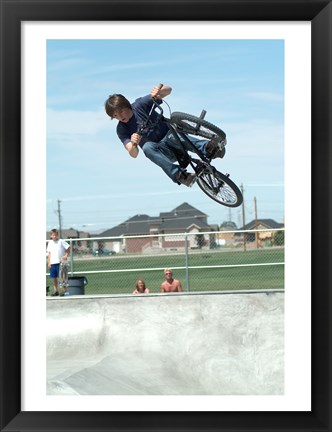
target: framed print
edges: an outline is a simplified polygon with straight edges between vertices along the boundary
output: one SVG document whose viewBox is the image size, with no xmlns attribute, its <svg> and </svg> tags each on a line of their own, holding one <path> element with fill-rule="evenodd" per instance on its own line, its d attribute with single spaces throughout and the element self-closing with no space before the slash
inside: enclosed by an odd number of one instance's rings
<svg viewBox="0 0 332 432">
<path fill-rule="evenodd" d="M 330 247 L 331 213 L 331 102 L 332 1 L 301 0 L 231 1 L 216 0 L 144 1 L 85 0 L 60 2 L 55 1 L 1 0 L 1 189 L 1 318 L 1 366 L 0 411 L 1 431 L 75 431 L 227 431 L 332 431 L 330 410 L 331 392 L 331 251 Z M 302 87 L 311 99 L 311 118 L 302 117 L 304 129 L 311 121 L 311 164 L 301 158 L 301 121 L 292 135 L 295 150 L 290 151 L 292 160 L 288 162 L 288 178 L 292 179 L 292 194 L 287 198 L 294 203 L 305 202 L 305 214 L 287 212 L 293 228 L 299 244 L 309 249 L 310 262 L 292 257 L 293 266 L 288 266 L 290 286 L 295 303 L 291 318 L 294 349 L 310 339 L 310 351 L 304 351 L 306 358 L 298 359 L 292 370 L 305 371 L 300 383 L 293 382 L 286 372 L 286 383 L 301 387 L 302 381 L 309 381 L 311 392 L 310 403 L 287 403 L 287 398 L 273 397 L 267 402 L 259 396 L 245 408 L 239 396 L 237 406 L 212 396 L 200 399 L 188 397 L 184 406 L 181 397 L 169 398 L 140 396 L 140 404 L 131 398 L 120 409 L 119 397 L 106 400 L 99 396 L 76 398 L 76 403 L 68 396 L 48 396 L 44 406 L 32 390 L 45 375 L 45 369 L 38 360 L 37 334 L 45 335 L 42 321 L 32 323 L 31 316 L 40 312 L 40 288 L 30 270 L 33 265 L 35 254 L 34 244 L 46 244 L 37 231 L 44 223 L 44 203 L 34 199 L 38 195 L 45 196 L 45 152 L 40 142 L 45 134 L 47 121 L 42 99 L 33 94 L 36 77 L 46 66 L 38 61 L 40 51 L 44 57 L 46 50 L 45 39 L 35 39 L 34 50 L 26 50 L 30 40 L 26 29 L 30 23 L 40 28 L 73 25 L 86 26 L 83 33 L 77 33 L 76 38 L 92 37 L 92 28 L 99 29 L 99 38 L 109 38 L 109 32 L 103 30 L 112 23 L 118 23 L 120 31 L 129 27 L 135 28 L 135 35 L 140 26 L 152 25 L 157 38 L 162 25 L 195 25 L 197 39 L 220 23 L 230 26 L 254 24 L 268 32 L 280 23 L 287 29 L 297 23 L 310 27 L 311 58 L 303 75 L 310 73 L 312 90 Z M 301 297 L 302 274 L 310 264 L 311 302 L 309 310 Z M 296 101 L 286 109 L 285 120 L 288 128 L 292 112 L 299 109 Z M 35 121 L 37 111 L 38 120 L 36 137 L 27 133 L 27 125 Z M 299 44 L 297 55 L 304 59 L 306 55 Z M 40 85 L 45 91 L 46 81 L 42 71 Z M 309 231 L 312 237 L 305 243 L 303 239 Z M 293 399 L 299 389 L 290 389 Z M 311 220 L 311 229 L 305 224 L 304 220 Z M 286 85 L 285 92 L 293 91 Z M 309 150 L 304 143 L 302 149 Z"/>
</svg>

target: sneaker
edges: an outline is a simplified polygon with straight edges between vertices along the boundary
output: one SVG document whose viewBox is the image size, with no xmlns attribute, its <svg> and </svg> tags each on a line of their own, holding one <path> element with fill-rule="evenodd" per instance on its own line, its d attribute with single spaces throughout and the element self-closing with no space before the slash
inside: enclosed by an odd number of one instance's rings
<svg viewBox="0 0 332 432">
<path fill-rule="evenodd" d="M 54 296 L 59 296 L 59 292 L 57 291 L 56 291 L 51 295 Z"/>
<path fill-rule="evenodd" d="M 215 139 L 211 139 L 206 145 L 205 149 L 208 154 L 208 157 L 212 159 L 219 158 L 223 158 L 225 154 L 225 150 L 224 143 L 218 142 L 218 140 L 214 138 Z"/>
<path fill-rule="evenodd" d="M 188 187 L 190 187 L 192 186 L 194 182 L 196 177 L 195 173 L 186 173 L 180 172 L 180 173 L 177 180 L 180 183 Z"/>
</svg>

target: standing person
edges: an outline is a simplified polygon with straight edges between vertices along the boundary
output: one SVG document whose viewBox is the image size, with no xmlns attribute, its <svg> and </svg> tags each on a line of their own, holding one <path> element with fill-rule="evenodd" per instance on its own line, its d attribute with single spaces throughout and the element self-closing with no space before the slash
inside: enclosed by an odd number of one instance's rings
<svg viewBox="0 0 332 432">
<path fill-rule="evenodd" d="M 53 283 L 53 289 L 52 296 L 59 296 L 58 281 L 60 273 L 60 262 L 66 262 L 70 251 L 70 245 L 65 241 L 59 238 L 59 233 L 57 229 L 52 229 L 50 233 L 50 240 L 47 247 L 48 259 L 48 267 L 50 270 L 50 277 Z M 68 287 L 64 287 L 66 291 Z"/>
<path fill-rule="evenodd" d="M 173 274 L 172 270 L 168 268 L 164 270 L 164 274 L 166 279 L 166 281 L 161 284 L 160 291 L 163 292 L 182 292 L 183 290 L 180 280 L 176 279 L 173 278 Z"/>
<path fill-rule="evenodd" d="M 131 104 L 122 94 L 113 94 L 105 101 L 105 110 L 108 116 L 118 120 L 117 131 L 118 136 L 131 157 L 136 158 L 139 152 L 139 147 L 142 149 L 146 157 L 161 168 L 170 178 L 173 182 L 190 187 L 195 180 L 195 173 L 189 173 L 173 162 L 177 161 L 174 151 L 179 151 L 181 148 L 170 132 L 168 126 L 165 122 L 159 122 L 152 128 L 147 131 L 146 135 L 142 136 L 137 132 L 148 117 L 153 103 L 154 98 L 158 103 L 162 103 L 162 99 L 169 95 L 173 89 L 169 86 L 161 84 L 152 88 L 150 94 L 137 99 Z M 209 141 L 202 139 L 192 138 L 192 140 L 199 149 L 209 158 L 223 157 L 225 153 L 224 149 L 220 150 L 218 143 L 214 140 Z M 152 123 L 156 121 L 157 113 L 153 112 L 151 119 Z M 184 146 L 187 151 L 193 151 L 184 141 Z"/>
<path fill-rule="evenodd" d="M 150 291 L 146 286 L 145 281 L 141 279 L 138 279 L 136 282 L 135 287 L 135 291 L 134 289 L 133 294 L 146 294 L 150 293 Z"/>
</svg>

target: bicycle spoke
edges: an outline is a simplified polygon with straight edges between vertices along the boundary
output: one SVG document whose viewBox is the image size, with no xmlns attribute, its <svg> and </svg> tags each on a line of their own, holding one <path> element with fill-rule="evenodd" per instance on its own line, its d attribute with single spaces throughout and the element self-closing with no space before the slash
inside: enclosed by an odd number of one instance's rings
<svg viewBox="0 0 332 432">
<path fill-rule="evenodd" d="M 242 202 L 242 195 L 236 185 L 226 176 L 216 171 L 217 172 L 211 173 L 204 172 L 198 176 L 197 182 L 200 188 L 209 196 L 213 199 L 221 204 L 231 207 L 235 207 L 239 206 Z"/>
</svg>

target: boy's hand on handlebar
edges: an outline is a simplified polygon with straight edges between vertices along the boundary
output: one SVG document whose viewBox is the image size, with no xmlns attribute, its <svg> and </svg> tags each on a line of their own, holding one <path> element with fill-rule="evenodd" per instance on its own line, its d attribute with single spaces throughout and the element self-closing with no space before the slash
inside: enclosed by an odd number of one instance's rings
<svg viewBox="0 0 332 432">
<path fill-rule="evenodd" d="M 150 94 L 153 99 L 161 99 L 170 94 L 172 90 L 171 87 L 162 84 L 158 84 L 152 88 Z"/>
<path fill-rule="evenodd" d="M 152 98 L 157 99 L 161 99 L 162 97 L 159 93 L 163 86 L 164 85 L 160 84 L 158 85 L 153 87 L 151 90 L 150 94 Z"/>
</svg>

